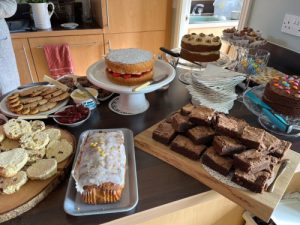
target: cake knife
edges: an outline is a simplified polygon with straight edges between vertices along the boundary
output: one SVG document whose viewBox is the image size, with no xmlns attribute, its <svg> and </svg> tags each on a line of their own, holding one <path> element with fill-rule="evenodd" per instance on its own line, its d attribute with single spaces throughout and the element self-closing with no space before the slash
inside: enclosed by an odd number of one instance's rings
<svg viewBox="0 0 300 225">
<path fill-rule="evenodd" d="M 154 84 L 158 83 L 165 79 L 170 75 L 167 74 L 162 74 L 164 75 L 160 75 L 155 77 L 151 80 L 144 83 L 133 88 L 132 89 L 133 92 L 135 92 L 139 91 L 148 86 Z"/>
</svg>

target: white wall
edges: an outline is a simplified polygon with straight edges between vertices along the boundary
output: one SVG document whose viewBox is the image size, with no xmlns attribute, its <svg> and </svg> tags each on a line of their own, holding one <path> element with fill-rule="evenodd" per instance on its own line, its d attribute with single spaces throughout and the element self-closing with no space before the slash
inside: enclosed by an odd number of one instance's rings
<svg viewBox="0 0 300 225">
<path fill-rule="evenodd" d="M 300 38 L 292 35 L 286 34 L 281 32 L 281 28 L 283 21 L 285 13 L 292 14 L 300 16 L 300 0 L 253 0 L 252 10 L 250 14 L 248 23 L 250 27 L 261 30 L 266 38 L 271 42 L 294 51 L 300 53 Z"/>
</svg>

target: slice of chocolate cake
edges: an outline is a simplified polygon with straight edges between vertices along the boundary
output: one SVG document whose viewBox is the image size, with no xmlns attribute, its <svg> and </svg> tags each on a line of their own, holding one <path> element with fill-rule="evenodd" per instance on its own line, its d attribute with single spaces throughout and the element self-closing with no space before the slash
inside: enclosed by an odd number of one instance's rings
<svg viewBox="0 0 300 225">
<path fill-rule="evenodd" d="M 257 173 L 255 172 L 261 171 L 268 168 L 272 160 L 272 156 L 267 156 L 260 152 L 255 149 L 251 149 L 243 152 L 239 154 L 234 154 L 234 159 L 233 164 L 234 162 L 234 167 L 243 171 L 248 172 Z"/>
<path fill-rule="evenodd" d="M 219 113 L 216 117 L 215 127 L 216 133 L 229 136 L 234 138 L 239 137 L 242 135 L 243 129 L 249 124 L 245 121 L 234 117 L 227 116 L 221 113 Z"/>
<path fill-rule="evenodd" d="M 213 140 L 213 146 L 216 151 L 219 155 L 231 155 L 238 152 L 245 150 L 246 148 L 245 146 L 241 144 L 238 140 L 231 138 L 227 136 L 215 136 Z"/>
<path fill-rule="evenodd" d="M 176 132 L 170 123 L 164 122 L 163 122 L 159 124 L 157 128 L 153 131 L 152 136 L 153 139 L 166 145 L 170 143 L 174 138 L 176 136 Z"/>
<path fill-rule="evenodd" d="M 232 178 L 232 181 L 240 185 L 241 186 L 246 188 L 254 192 L 261 193 L 262 193 L 266 186 L 268 180 L 271 176 L 271 174 L 269 172 L 265 171 L 261 171 L 254 173 L 248 173 L 238 169 L 237 170 L 236 169 Z"/>
<path fill-rule="evenodd" d="M 171 123 L 174 129 L 178 132 L 185 132 L 190 128 L 192 127 L 192 123 L 189 121 L 189 117 L 188 116 L 184 116 L 179 113 L 177 113 L 172 116 L 172 120 Z"/>
<path fill-rule="evenodd" d="M 225 176 L 227 176 L 229 173 L 231 169 L 233 164 L 233 160 L 231 158 L 227 157 L 223 157 L 219 155 L 218 154 L 214 149 L 213 147 L 209 147 L 205 152 L 203 155 L 202 159 L 202 163 L 214 170 Z"/>
<path fill-rule="evenodd" d="M 276 137 L 273 135 L 267 132 L 265 132 L 263 137 L 262 142 L 260 145 L 260 146 L 259 150 L 263 152 L 262 153 L 267 154 L 271 153 L 269 152 L 281 146 L 281 140 Z"/>
<path fill-rule="evenodd" d="M 215 114 L 214 110 L 206 107 L 200 106 L 196 106 L 198 107 L 194 107 L 189 115 L 190 119 L 191 122 L 198 125 L 203 125 L 210 126 L 212 122 L 212 120 Z"/>
<path fill-rule="evenodd" d="M 171 149 L 174 151 L 187 157 L 194 160 L 198 160 L 199 159 L 201 154 L 206 148 L 206 146 L 204 145 L 195 145 L 191 140 L 184 136 L 180 135 L 179 135 L 172 141 L 171 145 Z"/>
<path fill-rule="evenodd" d="M 188 104 L 188 105 L 182 107 L 180 112 L 182 113 L 180 114 L 187 116 L 185 115 L 189 115 L 192 111 L 194 107 L 192 104 Z"/>
<path fill-rule="evenodd" d="M 187 135 L 195 144 L 199 144 L 210 145 L 213 139 L 215 133 L 213 129 L 209 127 L 205 126 L 199 126 L 192 128 L 187 131 Z"/>
<path fill-rule="evenodd" d="M 250 126 L 246 126 L 243 131 L 241 138 L 241 142 L 248 148 L 257 149 L 259 149 L 260 145 L 262 142 L 265 131 L 262 129 L 257 128 Z"/>
<path fill-rule="evenodd" d="M 292 143 L 287 141 L 281 140 L 279 145 L 270 150 L 270 155 L 271 155 L 278 158 L 278 159 L 282 159 L 283 158 L 285 153 L 289 150 L 292 144 Z"/>
</svg>

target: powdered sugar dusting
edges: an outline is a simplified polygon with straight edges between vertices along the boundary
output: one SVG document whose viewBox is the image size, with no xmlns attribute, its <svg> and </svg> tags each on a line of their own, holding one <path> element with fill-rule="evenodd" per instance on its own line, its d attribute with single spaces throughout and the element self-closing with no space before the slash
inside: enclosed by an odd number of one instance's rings
<svg viewBox="0 0 300 225">
<path fill-rule="evenodd" d="M 106 57 L 109 61 L 125 64 L 135 64 L 140 63 L 151 60 L 153 57 L 152 53 L 148 51 L 135 48 L 129 48 L 127 49 L 123 49 L 111 50 Z"/>
</svg>

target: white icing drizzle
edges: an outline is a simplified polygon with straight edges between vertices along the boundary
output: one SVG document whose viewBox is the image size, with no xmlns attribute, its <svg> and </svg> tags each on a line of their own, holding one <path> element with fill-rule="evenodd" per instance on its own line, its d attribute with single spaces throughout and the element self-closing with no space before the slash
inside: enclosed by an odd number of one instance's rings
<svg viewBox="0 0 300 225">
<path fill-rule="evenodd" d="M 182 41 L 188 44 L 195 45 L 200 45 L 213 46 L 217 46 L 221 44 L 221 42 L 220 37 L 219 40 L 216 42 L 212 40 L 218 36 L 210 36 L 203 34 L 202 34 L 203 36 L 196 34 L 190 34 L 188 35 L 183 36 Z M 210 42 L 207 42 L 208 41 Z"/>
<path fill-rule="evenodd" d="M 134 48 L 130 48 L 126 49 L 123 49 L 111 50 L 106 57 L 109 61 L 117 63 L 128 64 L 135 64 L 145 62 L 151 60 L 153 57 L 152 53 L 148 51 Z"/>
<path fill-rule="evenodd" d="M 72 172 L 72 176 L 73 176 L 76 182 L 76 188 L 78 192 L 83 193 L 84 191 L 83 187 L 89 185 L 100 185 L 107 182 L 111 182 L 115 184 L 124 185 L 125 181 L 126 156 L 125 152 L 124 141 L 124 137 L 122 131 L 115 131 L 111 132 L 107 132 L 93 133 L 88 137 L 86 142 L 81 149 L 79 157 L 77 159 L 76 166 Z"/>
</svg>

